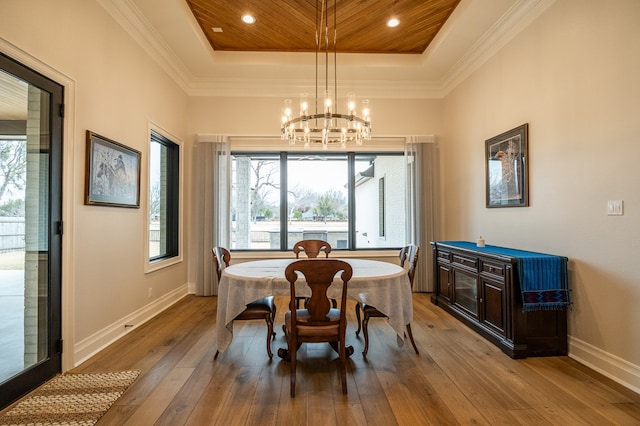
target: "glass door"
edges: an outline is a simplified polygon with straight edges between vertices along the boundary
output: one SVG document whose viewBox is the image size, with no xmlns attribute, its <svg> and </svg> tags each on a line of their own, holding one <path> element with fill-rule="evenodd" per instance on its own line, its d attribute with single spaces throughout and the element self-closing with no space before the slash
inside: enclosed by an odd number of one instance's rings
<svg viewBox="0 0 640 426">
<path fill-rule="evenodd" d="M 463 308 L 474 317 L 478 318 L 478 285 L 477 278 L 473 275 L 465 273 L 456 269 L 453 274 L 454 276 L 454 300 L 455 304 Z"/>
<path fill-rule="evenodd" d="M 61 371 L 61 245 L 61 191 L 62 105 L 63 87 L 1 54 L 0 55 L 0 409 Z"/>
</svg>

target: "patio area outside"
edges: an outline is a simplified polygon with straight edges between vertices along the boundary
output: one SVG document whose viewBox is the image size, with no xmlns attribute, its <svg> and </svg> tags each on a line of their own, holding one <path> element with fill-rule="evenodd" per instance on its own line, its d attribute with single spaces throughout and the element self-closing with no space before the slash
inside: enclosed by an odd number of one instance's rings
<svg viewBox="0 0 640 426">
<path fill-rule="evenodd" d="M 0 253 L 0 347 L 4 349 L 0 350 L 0 383 L 23 370 L 24 362 L 24 259 L 24 250 L 6 253 Z"/>
</svg>

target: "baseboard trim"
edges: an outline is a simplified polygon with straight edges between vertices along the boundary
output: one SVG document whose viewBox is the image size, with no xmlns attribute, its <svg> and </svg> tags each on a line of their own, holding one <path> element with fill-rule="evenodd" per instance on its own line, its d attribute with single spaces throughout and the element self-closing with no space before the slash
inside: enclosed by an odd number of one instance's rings
<svg viewBox="0 0 640 426">
<path fill-rule="evenodd" d="M 86 338 L 78 342 L 74 346 L 74 367 L 78 366 L 87 360 L 98 352 L 159 314 L 183 298 L 188 295 L 188 285 L 184 284 L 136 311 Z"/>
<path fill-rule="evenodd" d="M 569 337 L 568 341 L 569 347 L 569 356 L 584 365 L 611 379 L 635 392 L 640 394 L 640 367 L 615 356 L 574 337 Z"/>
</svg>

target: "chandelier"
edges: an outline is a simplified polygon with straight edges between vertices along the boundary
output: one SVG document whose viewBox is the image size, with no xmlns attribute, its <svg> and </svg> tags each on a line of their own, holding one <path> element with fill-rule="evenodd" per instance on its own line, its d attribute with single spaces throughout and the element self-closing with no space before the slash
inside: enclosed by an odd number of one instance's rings
<svg viewBox="0 0 640 426">
<path fill-rule="evenodd" d="M 333 62 L 333 88 L 329 87 L 330 31 L 328 20 L 328 11 L 327 0 L 316 0 L 316 30 L 315 37 L 316 41 L 315 62 L 316 75 L 315 80 L 315 109 L 311 113 L 309 104 L 308 93 L 300 93 L 299 116 L 293 116 L 291 99 L 286 98 L 282 118 L 281 137 L 292 145 L 303 143 L 306 148 L 312 144 L 322 144 L 322 149 L 327 150 L 329 144 L 340 144 L 342 148 L 346 148 L 347 143 L 353 142 L 357 145 L 361 145 L 363 140 L 370 140 L 371 125 L 368 100 L 363 100 L 360 117 L 356 112 L 356 97 L 354 93 L 347 93 L 347 113 L 339 113 L 336 106 L 337 92 L 337 27 L 336 0 L 333 5 L 333 44 L 332 48 Z M 323 69 L 318 60 L 321 53 L 325 55 L 324 72 L 324 98 L 321 109 L 319 109 L 319 96 L 320 87 L 318 81 L 319 74 Z"/>
</svg>

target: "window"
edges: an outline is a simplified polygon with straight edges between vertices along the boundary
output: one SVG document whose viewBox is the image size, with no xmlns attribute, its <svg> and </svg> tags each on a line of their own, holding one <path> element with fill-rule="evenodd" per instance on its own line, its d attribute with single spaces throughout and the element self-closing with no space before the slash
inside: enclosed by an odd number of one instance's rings
<svg viewBox="0 0 640 426">
<path fill-rule="evenodd" d="M 152 130 L 150 144 L 149 177 L 149 258 L 151 262 L 178 256 L 179 246 L 179 145 Z"/>
<path fill-rule="evenodd" d="M 290 250 L 295 242 L 302 239 L 319 239 L 327 241 L 336 249 L 393 248 L 404 246 L 406 238 L 405 189 L 405 157 L 399 153 L 375 153 L 371 154 L 349 153 L 324 154 L 310 153 L 244 153 L 232 153 L 231 248 L 238 250 Z"/>
<path fill-rule="evenodd" d="M 281 172 L 279 154 L 248 154 L 232 155 L 231 174 L 232 193 L 231 198 L 231 248 L 236 249 L 267 249 L 280 247 L 280 219 L 281 215 L 280 176 Z"/>
</svg>

